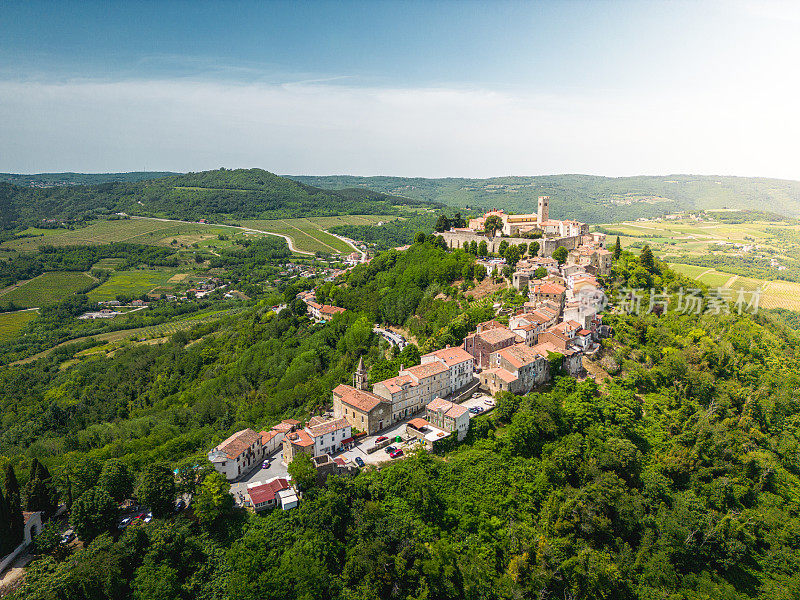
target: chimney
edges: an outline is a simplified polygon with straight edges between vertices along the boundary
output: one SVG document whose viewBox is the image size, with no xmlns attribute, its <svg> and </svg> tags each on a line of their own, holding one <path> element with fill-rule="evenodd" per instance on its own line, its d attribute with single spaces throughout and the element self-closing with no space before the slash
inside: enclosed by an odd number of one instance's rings
<svg viewBox="0 0 800 600">
<path fill-rule="evenodd" d="M 404 364 L 401 363 L 400 368 L 399 372 L 400 370 L 401 374 L 403 370 L 404 372 Z"/>
</svg>

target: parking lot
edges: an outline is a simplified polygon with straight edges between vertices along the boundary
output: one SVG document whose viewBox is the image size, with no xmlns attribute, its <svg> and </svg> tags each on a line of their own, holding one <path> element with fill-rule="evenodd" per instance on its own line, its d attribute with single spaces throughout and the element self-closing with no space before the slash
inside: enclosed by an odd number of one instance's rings
<svg viewBox="0 0 800 600">
<path fill-rule="evenodd" d="M 261 469 L 261 462 L 251 471 L 231 484 L 231 491 L 237 503 L 241 505 L 247 499 L 246 492 L 248 484 L 255 483 L 263 483 L 275 477 L 286 477 L 288 473 L 287 468 L 281 462 L 281 448 L 279 447 L 277 451 L 270 456 L 271 463 L 268 469 Z"/>
<path fill-rule="evenodd" d="M 491 395 L 481 392 L 475 392 L 477 393 L 460 404 L 468 409 L 476 407 L 482 408 L 484 410 L 481 414 L 493 410 L 495 404 L 486 404 L 487 399 L 488 401 L 495 402 Z M 470 413 L 470 417 L 473 418 L 479 414 Z"/>
</svg>

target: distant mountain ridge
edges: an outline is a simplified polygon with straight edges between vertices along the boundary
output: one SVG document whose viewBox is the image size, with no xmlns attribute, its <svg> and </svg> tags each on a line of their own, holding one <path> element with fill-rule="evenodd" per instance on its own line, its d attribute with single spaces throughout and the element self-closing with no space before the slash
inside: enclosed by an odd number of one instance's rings
<svg viewBox="0 0 800 600">
<path fill-rule="evenodd" d="M 769 212 L 789 216 L 800 215 L 800 181 L 760 178 L 690 175 L 645 176 L 615 178 L 586 175 L 557 175 L 479 179 L 457 178 L 430 179 L 426 178 L 334 176 L 286 176 L 298 181 L 326 189 L 363 187 L 415 199 L 442 203 L 455 207 L 497 208 L 515 212 L 535 212 L 539 195 L 550 195 L 550 214 L 555 218 L 572 218 L 591 223 L 605 223 L 644 217 L 655 217 L 682 210 L 699 210 L 721 208 L 734 208 Z"/>
<path fill-rule="evenodd" d="M 159 172 L 139 171 L 137 172 L 102 173 L 80 173 L 70 172 L 54 173 L 22 174 L 0 173 L 0 182 L 5 182 L 21 186 L 35 186 L 33 187 L 68 185 L 94 185 L 112 182 L 136 182 L 180 174 L 175 172 Z"/>
<path fill-rule="evenodd" d="M 80 221 L 122 213 L 190 220 L 206 219 L 216 221 L 247 218 L 276 219 L 309 216 L 326 216 L 350 214 L 402 214 L 406 207 L 432 207 L 435 203 L 390 195 L 366 189 L 324 190 L 259 169 L 220 170 L 180 174 L 149 180 L 99 183 L 95 185 L 65 185 L 43 188 L 0 183 L 0 226 L 7 228 L 17 226 Z"/>
</svg>

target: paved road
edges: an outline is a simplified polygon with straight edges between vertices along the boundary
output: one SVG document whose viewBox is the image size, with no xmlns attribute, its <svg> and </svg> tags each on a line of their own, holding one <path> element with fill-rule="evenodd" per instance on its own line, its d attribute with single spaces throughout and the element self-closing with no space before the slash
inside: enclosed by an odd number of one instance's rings
<svg viewBox="0 0 800 600">
<path fill-rule="evenodd" d="M 401 351 L 407 344 L 407 341 L 400 335 L 392 331 L 375 326 L 373 330 L 375 332 L 391 343 L 398 346 Z"/>
</svg>

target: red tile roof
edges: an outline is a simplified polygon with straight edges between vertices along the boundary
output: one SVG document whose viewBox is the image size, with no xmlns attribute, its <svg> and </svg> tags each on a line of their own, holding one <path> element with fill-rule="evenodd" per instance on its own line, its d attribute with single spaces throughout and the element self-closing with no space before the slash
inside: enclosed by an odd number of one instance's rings
<svg viewBox="0 0 800 600">
<path fill-rule="evenodd" d="M 286 435 L 285 439 L 298 446 L 305 447 L 313 445 L 314 441 L 308 433 L 303 430 L 298 430 L 300 431 L 293 432 Z"/>
<path fill-rule="evenodd" d="M 490 374 L 494 375 L 498 377 L 507 383 L 512 383 L 518 379 L 518 378 L 505 369 L 501 368 L 495 368 L 484 371 L 485 374 Z"/>
<path fill-rule="evenodd" d="M 253 443 L 260 439 L 260 434 L 248 428 L 235 433 L 217 446 L 217 450 L 225 452 L 229 459 L 233 459 L 245 452 Z"/>
<path fill-rule="evenodd" d="M 337 386 L 333 391 L 334 395 L 340 398 L 343 403 L 364 412 L 369 412 L 386 400 L 367 391 L 357 389 L 351 386 L 342 384 Z"/>
<path fill-rule="evenodd" d="M 442 361 L 448 368 L 461 363 L 474 360 L 473 356 L 460 347 L 451 347 L 434 351 L 423 356 L 422 358 L 434 356 Z"/>
<path fill-rule="evenodd" d="M 254 505 L 270 501 L 274 501 L 278 492 L 290 488 L 287 480 L 283 478 L 279 478 L 261 485 L 248 488 L 247 492 L 250 497 L 251 501 Z"/>
<path fill-rule="evenodd" d="M 308 433 L 311 437 L 318 437 L 325 434 L 331 433 L 338 430 L 352 427 L 346 418 L 340 418 L 338 419 L 333 419 L 311 426 L 307 427 Z"/>
</svg>

